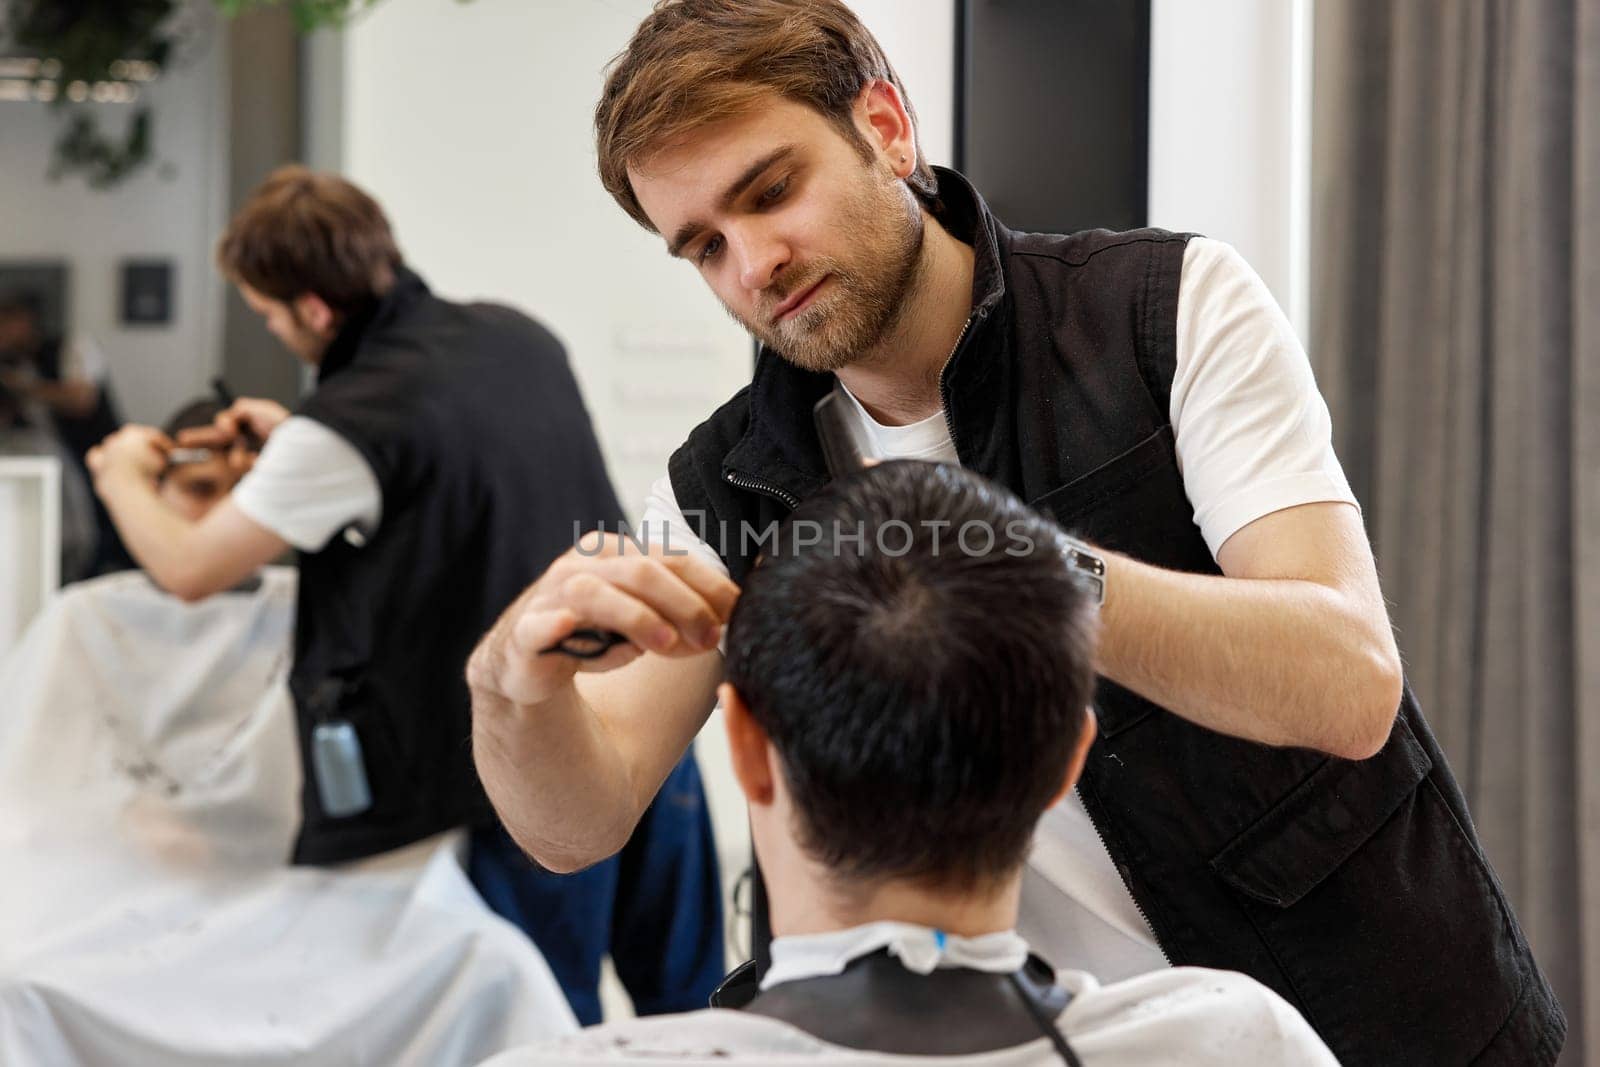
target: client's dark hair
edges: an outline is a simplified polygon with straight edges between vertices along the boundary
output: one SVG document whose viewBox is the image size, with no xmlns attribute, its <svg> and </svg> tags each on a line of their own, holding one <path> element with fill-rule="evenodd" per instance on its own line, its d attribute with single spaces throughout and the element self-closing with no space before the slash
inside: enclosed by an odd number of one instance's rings
<svg viewBox="0 0 1600 1067">
<path fill-rule="evenodd" d="M 209 427 L 224 409 L 223 405 L 216 399 L 208 397 L 201 397 L 188 402 L 170 416 L 163 428 L 163 432 L 174 438 L 183 430 L 199 427 Z"/>
<path fill-rule="evenodd" d="M 1007 876 L 1023 862 L 1036 822 L 1060 788 L 1092 694 L 1095 617 L 1089 598 L 1061 556 L 1060 531 L 1008 491 L 959 467 L 897 460 L 842 479 L 801 506 L 781 528 L 772 548 L 748 576 L 727 632 L 727 677 L 776 746 L 799 813 L 800 844 L 835 873 L 856 881 L 896 877 L 949 888 L 971 888 Z"/>
</svg>

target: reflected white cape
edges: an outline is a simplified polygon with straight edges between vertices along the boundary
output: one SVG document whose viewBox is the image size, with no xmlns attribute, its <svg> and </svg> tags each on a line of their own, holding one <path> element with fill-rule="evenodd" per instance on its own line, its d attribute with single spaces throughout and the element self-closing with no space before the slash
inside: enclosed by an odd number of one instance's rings
<svg viewBox="0 0 1600 1067">
<path fill-rule="evenodd" d="M 259 588 L 186 605 L 160 592 L 141 574 L 123 574 L 71 587 L 53 600 L 0 666 L 0 1050 L 0 1064 L 468 1064 L 512 1045 L 573 1031 L 574 1019 L 545 962 L 519 932 L 488 912 L 462 872 L 457 838 L 448 835 L 333 870 L 286 866 L 298 820 L 299 762 L 286 683 L 293 618 L 294 572 L 269 567 Z"/>
</svg>

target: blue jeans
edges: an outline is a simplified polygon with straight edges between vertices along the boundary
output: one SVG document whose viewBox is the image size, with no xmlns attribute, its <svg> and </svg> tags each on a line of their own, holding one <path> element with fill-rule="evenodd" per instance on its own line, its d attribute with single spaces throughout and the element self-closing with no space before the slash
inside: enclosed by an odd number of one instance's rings
<svg viewBox="0 0 1600 1067">
<path fill-rule="evenodd" d="M 498 824 L 473 830 L 468 861 L 469 877 L 491 909 L 523 930 L 541 951 L 583 1026 L 601 1022 L 599 983 L 602 959 L 608 952 L 638 1015 L 694 1010 L 705 1007 L 725 968 L 720 878 L 708 810 L 698 770 L 692 751 L 674 768 L 621 853 L 575 874 L 559 875 L 544 870 L 527 857 Z"/>
</svg>

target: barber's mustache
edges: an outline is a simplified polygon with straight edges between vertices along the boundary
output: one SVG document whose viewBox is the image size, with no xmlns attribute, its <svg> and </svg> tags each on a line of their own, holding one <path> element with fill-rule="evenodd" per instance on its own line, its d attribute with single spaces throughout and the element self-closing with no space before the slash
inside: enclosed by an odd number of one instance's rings
<svg viewBox="0 0 1600 1067">
<path fill-rule="evenodd" d="M 782 280 L 782 288 L 778 288 L 778 283 L 763 291 L 757 302 L 756 313 L 759 321 L 772 326 L 778 325 L 774 320 L 777 310 L 797 294 L 803 293 L 829 275 L 833 276 L 835 281 L 848 283 L 850 275 L 830 260 L 811 264 L 807 267 L 804 277 L 787 278 Z"/>
</svg>

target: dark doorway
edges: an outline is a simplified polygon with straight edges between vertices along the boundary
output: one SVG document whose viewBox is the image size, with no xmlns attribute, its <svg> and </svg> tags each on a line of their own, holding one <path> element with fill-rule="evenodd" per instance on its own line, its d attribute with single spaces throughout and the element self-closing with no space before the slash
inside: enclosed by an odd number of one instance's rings
<svg viewBox="0 0 1600 1067">
<path fill-rule="evenodd" d="M 1003 223 L 1027 231 L 1068 232 L 1089 228 L 1131 229 L 1147 224 L 1150 32 L 1149 0 L 956 0 L 956 166 L 971 178 Z"/>
</svg>

